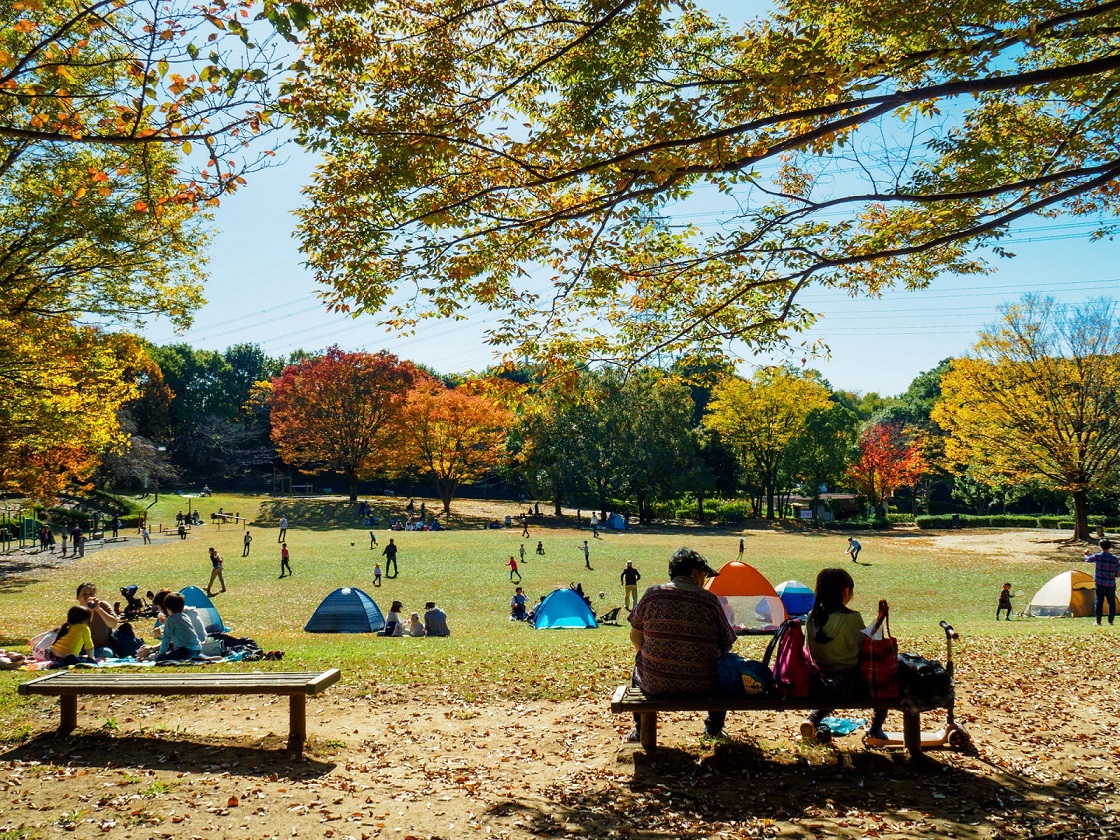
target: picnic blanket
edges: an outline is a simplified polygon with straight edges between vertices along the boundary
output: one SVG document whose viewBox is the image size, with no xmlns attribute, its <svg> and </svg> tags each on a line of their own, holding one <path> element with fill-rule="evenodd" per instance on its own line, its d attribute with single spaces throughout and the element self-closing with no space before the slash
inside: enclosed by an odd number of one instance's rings
<svg viewBox="0 0 1120 840">
<path fill-rule="evenodd" d="M 162 665 L 202 665 L 225 662 L 237 662 L 242 661 L 244 657 L 242 652 L 238 651 L 219 658 L 215 657 L 203 660 L 171 661 L 157 663 L 153 660 L 138 660 L 134 658 L 106 658 L 98 661 L 96 665 L 81 665 L 72 667 L 78 668 L 93 669 L 131 667 L 147 668 Z M 52 663 L 43 661 L 28 661 L 19 669 L 26 671 L 49 670 Z"/>
</svg>

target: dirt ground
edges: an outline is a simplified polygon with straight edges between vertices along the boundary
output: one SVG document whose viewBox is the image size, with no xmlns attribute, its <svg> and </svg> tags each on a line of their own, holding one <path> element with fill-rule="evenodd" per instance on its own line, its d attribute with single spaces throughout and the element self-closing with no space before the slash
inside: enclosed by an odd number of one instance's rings
<svg viewBox="0 0 1120 840">
<path fill-rule="evenodd" d="M 701 714 L 662 716 L 660 748 L 653 756 L 621 740 L 631 722 L 610 713 L 607 696 L 560 703 L 464 703 L 434 686 L 402 687 L 392 695 L 369 697 L 339 685 L 308 701 L 309 744 L 302 758 L 286 754 L 287 702 L 285 698 L 84 698 L 79 704 L 79 732 L 69 739 L 53 735 L 58 706 L 42 699 L 30 740 L 0 752 L 0 840 L 64 837 L 159 838 L 333 838 L 339 840 L 482 837 L 629 838 L 957 838 L 1120 837 L 1120 799 L 1115 788 L 1120 759 L 1120 695 L 1115 682 L 1120 629 L 1086 627 L 1076 638 L 971 639 L 959 664 L 958 716 L 974 736 L 975 749 L 968 753 L 938 751 L 922 762 L 910 762 L 901 751 L 868 751 L 854 734 L 827 746 L 802 746 L 796 736 L 800 715 L 731 713 L 724 741 L 701 740 Z M 913 538 L 952 541 L 954 548 L 989 552 L 999 535 L 969 534 Z M 1047 557 L 1070 553 L 1053 539 L 1039 538 L 1028 550 Z M 937 715 L 927 715 L 926 729 L 939 724 Z"/>
</svg>

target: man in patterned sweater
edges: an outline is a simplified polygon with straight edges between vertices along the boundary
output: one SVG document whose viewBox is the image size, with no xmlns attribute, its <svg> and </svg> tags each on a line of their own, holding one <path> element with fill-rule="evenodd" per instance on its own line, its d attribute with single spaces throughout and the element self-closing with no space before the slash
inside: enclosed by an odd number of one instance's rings
<svg viewBox="0 0 1120 840">
<path fill-rule="evenodd" d="M 719 575 L 696 550 L 682 548 L 674 553 L 669 562 L 670 583 L 649 587 L 628 619 L 632 626 L 630 637 L 637 651 L 633 682 L 647 694 L 661 696 L 686 696 L 707 695 L 719 690 L 717 664 L 722 655 L 731 649 L 736 638 L 717 597 L 703 588 L 706 578 Z M 705 736 L 721 736 L 726 712 L 709 711 L 704 730 Z M 639 717 L 635 714 L 635 727 L 626 739 L 635 742 L 640 740 Z"/>
</svg>

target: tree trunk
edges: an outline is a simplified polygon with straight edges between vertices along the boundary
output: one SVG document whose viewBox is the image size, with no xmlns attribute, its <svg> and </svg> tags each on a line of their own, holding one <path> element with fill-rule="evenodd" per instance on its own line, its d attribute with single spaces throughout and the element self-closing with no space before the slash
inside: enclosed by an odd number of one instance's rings
<svg viewBox="0 0 1120 840">
<path fill-rule="evenodd" d="M 705 520 L 704 507 L 704 495 L 701 491 L 697 493 L 698 509 L 698 522 L 702 524 Z"/>
<path fill-rule="evenodd" d="M 349 486 L 349 496 L 350 504 L 353 505 L 357 503 L 358 487 L 358 479 L 356 473 L 348 470 L 345 475 Z"/>
<path fill-rule="evenodd" d="M 1090 541 L 1092 537 L 1090 533 L 1087 516 L 1087 500 L 1088 492 L 1085 490 L 1078 490 L 1073 492 L 1072 496 L 1074 505 L 1074 531 L 1073 538 L 1077 540 Z"/>
<path fill-rule="evenodd" d="M 774 506 L 774 486 L 768 483 L 765 488 L 766 504 L 766 519 L 769 521 L 775 519 Z"/>
</svg>

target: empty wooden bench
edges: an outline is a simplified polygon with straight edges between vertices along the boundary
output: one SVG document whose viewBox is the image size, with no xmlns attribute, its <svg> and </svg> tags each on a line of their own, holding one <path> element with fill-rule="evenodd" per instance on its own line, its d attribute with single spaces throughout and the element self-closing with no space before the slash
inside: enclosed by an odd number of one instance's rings
<svg viewBox="0 0 1120 840">
<path fill-rule="evenodd" d="M 615 690 L 611 703 L 611 711 L 615 713 L 637 713 L 641 719 L 639 730 L 642 746 L 649 752 L 657 747 L 657 714 L 663 712 L 699 711 L 808 711 L 827 704 L 820 698 L 789 698 L 771 695 L 752 697 L 741 697 L 722 695 L 698 698 L 667 698 L 649 697 L 636 687 L 621 685 Z M 922 752 L 921 709 L 916 708 L 912 703 L 898 700 L 876 700 L 864 699 L 846 704 L 830 699 L 826 706 L 837 709 L 850 708 L 868 709 L 872 707 L 892 709 L 903 712 L 903 731 L 904 745 L 912 757 L 920 756 Z"/>
<path fill-rule="evenodd" d="M 64 670 L 18 685 L 19 695 L 59 696 L 61 714 L 60 733 L 69 733 L 77 726 L 77 699 L 79 695 L 132 695 L 155 696 L 190 695 L 286 695 L 290 697 L 288 750 L 300 752 L 306 739 L 306 696 L 319 693 L 340 680 L 341 673 L 337 668 L 321 672 L 226 673 L 187 673 L 167 671 L 160 673 L 112 673 L 78 670 Z"/>
</svg>

